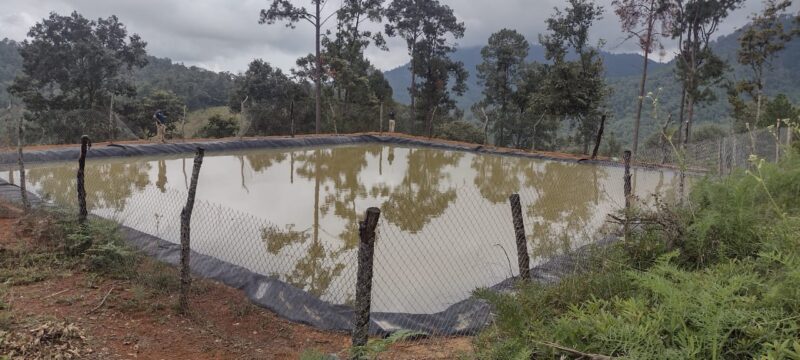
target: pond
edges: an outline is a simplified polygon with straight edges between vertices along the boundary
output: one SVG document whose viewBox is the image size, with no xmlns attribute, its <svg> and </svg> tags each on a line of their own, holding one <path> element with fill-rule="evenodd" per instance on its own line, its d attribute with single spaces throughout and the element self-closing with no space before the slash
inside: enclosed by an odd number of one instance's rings
<svg viewBox="0 0 800 360">
<path fill-rule="evenodd" d="M 517 273 L 513 227 L 507 198 L 513 193 L 521 193 L 530 252 L 535 263 L 598 239 L 609 214 L 623 207 L 623 168 L 578 163 L 379 144 L 367 144 L 313 148 L 269 149 L 207 154 L 201 170 L 192 227 L 193 250 L 287 282 L 333 304 L 351 304 L 354 298 L 358 223 L 367 207 L 376 206 L 382 211 L 376 252 L 373 312 L 436 313 L 468 297 L 475 288 L 491 286 Z M 179 213 L 185 201 L 192 164 L 192 154 L 178 156 L 91 159 L 86 163 L 88 203 L 91 212 L 172 242 L 179 242 Z M 43 198 L 61 205 L 75 205 L 75 162 L 29 165 L 28 187 Z M 634 171 L 634 189 L 640 198 L 672 188 L 676 179 L 671 172 L 639 169 Z M 19 175 L 12 171 L 2 174 L 12 183 Z"/>
</svg>

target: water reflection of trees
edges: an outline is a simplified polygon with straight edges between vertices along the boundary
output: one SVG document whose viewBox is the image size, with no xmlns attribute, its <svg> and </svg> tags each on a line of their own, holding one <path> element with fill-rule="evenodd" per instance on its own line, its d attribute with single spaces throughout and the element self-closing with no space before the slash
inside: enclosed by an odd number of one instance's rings
<svg viewBox="0 0 800 360">
<path fill-rule="evenodd" d="M 533 219 L 533 228 L 529 230 L 532 241 L 532 253 L 536 256 L 550 256 L 570 249 L 576 238 L 583 238 L 590 229 L 587 227 L 598 213 L 598 206 L 608 195 L 601 190 L 600 183 L 609 176 L 606 170 L 600 167 L 560 162 L 547 162 L 542 166 L 532 167 L 525 171 L 525 186 L 534 192 L 534 199 L 527 207 L 527 216 Z"/>
<path fill-rule="evenodd" d="M 448 206 L 455 201 L 457 195 L 455 187 L 443 188 L 444 182 L 451 176 L 444 171 L 448 166 L 452 167 L 456 166 L 464 155 L 463 153 L 428 149 L 408 149 L 407 165 L 408 167 L 405 176 L 399 185 L 389 191 L 388 199 L 382 205 L 382 211 L 387 221 L 397 226 L 402 230 L 414 233 L 421 231 L 425 225 L 445 212 Z"/>
<path fill-rule="evenodd" d="M 359 174 L 367 164 L 366 155 L 368 150 L 363 147 L 337 147 L 305 151 L 291 157 L 298 163 L 295 172 L 298 176 L 314 182 L 314 200 L 311 233 L 310 237 L 293 234 L 290 228 L 277 238 L 283 243 L 277 246 L 267 241 L 267 247 L 272 251 L 293 244 L 300 245 L 310 241 L 302 257 L 295 264 L 292 272 L 284 277 L 286 281 L 317 296 L 322 296 L 327 292 L 332 281 L 344 271 L 345 265 L 341 259 L 342 254 L 355 248 L 358 243 L 357 225 L 358 219 L 356 200 L 367 196 L 367 190 L 359 180 Z M 331 213 L 344 220 L 343 229 L 339 235 L 340 244 L 325 244 L 320 237 L 321 229 L 320 219 Z"/>
<path fill-rule="evenodd" d="M 120 162 L 86 163 L 86 171 L 87 206 L 91 209 L 104 208 L 110 208 L 120 211 L 124 210 L 127 200 L 137 191 L 141 191 L 150 183 L 149 176 L 151 165 L 146 161 L 132 161 L 130 162 Z M 78 168 L 73 164 L 60 164 L 55 166 L 36 168 L 31 168 L 28 173 L 28 181 L 39 188 L 43 198 L 53 201 L 58 204 L 73 206 L 77 204 L 76 172 Z"/>
<path fill-rule="evenodd" d="M 507 202 L 510 195 L 519 192 L 520 188 L 520 180 L 518 174 L 525 169 L 525 164 L 531 164 L 530 160 L 523 161 L 519 158 L 513 158 L 504 156 L 478 155 L 473 157 L 471 165 L 476 172 L 474 183 L 484 198 L 494 204 Z"/>
</svg>

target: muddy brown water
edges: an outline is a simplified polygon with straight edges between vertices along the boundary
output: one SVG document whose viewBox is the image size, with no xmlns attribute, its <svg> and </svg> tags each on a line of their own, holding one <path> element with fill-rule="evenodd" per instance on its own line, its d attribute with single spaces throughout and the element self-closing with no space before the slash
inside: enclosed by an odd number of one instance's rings
<svg viewBox="0 0 800 360">
<path fill-rule="evenodd" d="M 521 195 L 529 248 L 534 263 L 598 239 L 607 225 L 607 215 L 623 207 L 623 168 L 425 148 L 370 144 L 313 148 L 255 150 L 207 154 L 201 172 L 192 227 L 192 249 L 266 275 L 275 276 L 331 303 L 350 304 L 354 298 L 358 223 L 367 207 L 375 206 L 382 210 L 376 253 L 373 311 L 420 313 L 434 313 L 468 297 L 475 288 L 491 286 L 517 273 L 513 226 L 507 197 L 514 192 Z M 87 197 L 91 212 L 172 242 L 179 242 L 179 213 L 185 202 L 193 155 L 180 156 L 91 159 L 87 161 Z M 28 188 L 50 202 L 68 206 L 76 204 L 76 162 L 29 165 Z M 643 201 L 655 193 L 669 193 L 677 178 L 669 171 L 636 169 L 634 173 L 634 192 Z M 12 171 L 0 175 L 12 183 L 19 175 Z"/>
</svg>

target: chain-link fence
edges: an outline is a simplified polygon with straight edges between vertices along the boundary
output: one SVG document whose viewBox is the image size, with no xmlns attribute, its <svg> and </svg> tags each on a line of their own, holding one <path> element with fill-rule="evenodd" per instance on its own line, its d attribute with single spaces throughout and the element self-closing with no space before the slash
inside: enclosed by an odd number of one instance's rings
<svg viewBox="0 0 800 360">
<path fill-rule="evenodd" d="M 419 331 L 432 335 L 474 334 L 491 319 L 488 305 L 471 297 L 477 288 L 511 289 L 509 279 L 519 275 L 513 219 L 508 199 L 513 192 L 520 194 L 533 276 L 540 281 L 553 282 L 575 268 L 573 251 L 613 235 L 615 228 L 607 226 L 607 215 L 624 207 L 623 168 L 475 154 L 507 161 L 506 168 L 519 170 L 519 174 L 505 173 L 491 181 L 445 188 L 440 186 L 424 189 L 429 184 L 410 185 L 407 196 L 382 203 L 375 251 L 372 308 L 375 332 L 388 332 L 400 329 Z M 335 226 L 325 221 L 315 221 L 304 227 L 274 223 L 270 219 L 205 200 L 200 188 L 192 219 L 191 249 L 197 254 L 217 261 L 205 264 L 199 273 L 215 276 L 230 263 L 245 273 L 275 279 L 302 292 L 285 292 L 285 299 L 258 299 L 280 313 L 290 307 L 313 308 L 315 314 L 329 313 L 337 317 L 315 319 L 302 317 L 292 310 L 282 315 L 325 328 L 346 329 L 351 321 L 348 310 L 355 302 L 358 241 L 358 221 L 351 221 Z M 129 187 L 111 188 L 90 178 L 86 185 L 92 214 L 117 221 L 127 227 L 174 244 L 180 241 L 180 213 L 186 201 L 186 191 L 150 184 L 131 192 Z M 637 169 L 634 178 L 636 192 L 642 199 L 653 193 L 668 193 L 675 185 L 677 177 L 670 172 Z M 360 217 L 372 202 L 354 203 L 354 213 Z M 41 183 L 53 175 L 34 176 Z M 237 275 L 227 274 L 220 279 L 231 279 Z M 103 194 L 92 200 L 92 194 Z M 62 201 L 74 198 L 71 194 Z"/>
<path fill-rule="evenodd" d="M 549 283 L 577 270 L 587 253 L 587 245 L 613 241 L 620 231 L 608 218 L 625 207 L 623 167 L 476 154 L 463 160 L 474 173 L 472 183 L 446 184 L 438 180 L 445 176 L 440 168 L 436 179 L 426 176 L 388 188 L 374 187 L 358 196 L 378 198 L 382 201 L 365 201 L 357 196 L 351 200 L 353 219 L 336 225 L 318 219 L 321 205 L 315 204 L 314 221 L 300 226 L 275 222 L 269 217 L 204 200 L 200 188 L 192 217 L 191 248 L 204 262 L 195 269 L 199 274 L 227 281 L 237 287 L 246 288 L 248 283 L 259 282 L 248 295 L 284 316 L 328 329 L 347 330 L 351 324 L 357 284 L 359 233 L 358 221 L 369 205 L 378 205 L 382 213 L 377 228 L 372 292 L 373 334 L 405 329 L 437 336 L 473 334 L 492 320 L 489 305 L 471 296 L 479 287 L 509 292 L 519 271 L 516 237 L 509 196 L 519 193 L 533 279 Z M 175 262 L 177 254 L 172 246 L 180 242 L 180 213 L 186 201 L 186 191 L 157 185 L 133 185 L 96 191 L 92 188 L 107 185 L 87 179 L 88 194 L 105 194 L 89 201 L 92 214 L 114 220 L 141 233 L 166 241 L 161 259 Z M 776 136 L 766 130 L 693 145 L 686 148 L 688 166 L 712 172 L 743 166 L 754 148 L 759 156 L 772 160 L 782 155 L 785 133 Z M 633 195 L 646 204 L 651 194 L 673 197 L 680 177 L 669 170 L 633 169 Z M 638 162 L 674 164 L 677 158 L 673 150 L 665 154 L 642 152 L 637 158 Z M 75 198 L 73 189 L 67 186 L 53 195 L 67 204 Z M 32 189 L 59 176 L 51 171 L 32 177 L 38 181 Z M 131 170 L 117 163 L 107 170 L 119 173 Z M 293 207 L 287 203 L 267 203 L 265 207 Z M 147 174 L 137 172 L 136 178 L 147 184 Z M 318 191 L 336 182 L 317 184 Z M 64 169 L 65 176 L 74 176 L 74 169 Z M 270 293 L 269 287 L 281 287 L 280 293 Z M 406 172 L 422 171 L 409 164 Z M 235 184 L 215 183 L 216 188 Z M 380 195 L 391 190 L 395 196 Z"/>
<path fill-rule="evenodd" d="M 637 162 L 658 165 L 665 165 L 680 166 L 683 159 L 688 169 L 724 174 L 728 174 L 732 169 L 748 167 L 750 154 L 769 161 L 775 161 L 785 154 L 788 146 L 792 143 L 793 132 L 786 128 L 777 129 L 771 128 L 765 128 L 732 135 L 716 139 L 686 144 L 684 149 L 681 144 L 671 142 L 665 139 L 659 147 L 642 149 L 636 156 Z"/>
</svg>

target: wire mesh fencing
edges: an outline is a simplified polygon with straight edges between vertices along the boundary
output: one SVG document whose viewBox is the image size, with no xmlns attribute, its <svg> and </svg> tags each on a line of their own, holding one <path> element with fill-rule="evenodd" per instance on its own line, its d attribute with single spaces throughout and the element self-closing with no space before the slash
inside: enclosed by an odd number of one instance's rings
<svg viewBox="0 0 800 360">
<path fill-rule="evenodd" d="M 277 311 L 310 311 L 316 326 L 344 330 L 351 326 L 356 294 L 360 236 L 359 220 L 370 205 L 381 208 L 375 245 L 371 300 L 373 334 L 405 329 L 437 337 L 474 334 L 492 321 L 489 304 L 472 296 L 475 289 L 488 288 L 498 291 L 512 291 L 520 273 L 517 237 L 509 196 L 518 193 L 531 274 L 534 281 L 552 283 L 576 272 L 594 256 L 598 256 L 596 244 L 607 244 L 620 234 L 619 225 L 607 215 L 619 213 L 625 206 L 624 169 L 620 167 L 486 155 L 456 157 L 434 173 L 408 159 L 395 182 L 359 189 L 361 168 L 381 157 L 383 153 L 357 162 L 354 172 L 336 173 L 326 180 L 320 172 L 304 172 L 311 187 L 317 190 L 313 212 L 302 213 L 309 220 L 301 225 L 280 222 L 267 211 L 242 210 L 229 201 L 227 205 L 204 199 L 204 188 L 199 189 L 191 224 L 191 248 L 195 253 L 211 260 L 207 273 L 239 270 L 276 280 L 269 286 L 282 284 L 297 291 L 281 291 L 275 299 Z M 132 183 L 114 187 L 91 178 L 87 182 L 91 213 L 172 244 L 180 243 L 180 213 L 186 201 L 186 191 L 165 186 L 168 172 L 163 160 L 148 173 L 149 163 L 111 164 L 94 174 L 134 174 Z M 692 165 L 709 172 L 743 166 L 754 145 L 766 159 L 784 156 L 771 133 L 762 132 L 693 145 L 686 150 Z M 632 195 L 647 205 L 651 194 L 675 196 L 679 178 L 673 171 L 633 168 L 632 173 Z M 74 201 L 73 167 L 36 173 L 36 186 L 43 187 L 49 182 L 56 200 Z M 353 188 L 339 193 L 325 188 L 347 185 L 343 179 L 355 179 Z M 263 205 L 291 210 L 294 204 L 282 202 Z M 311 159 L 309 169 L 327 169 L 317 159 Z M 420 158 L 440 156 L 415 149 L 412 153 Z M 446 180 L 458 172 L 470 173 L 455 182 Z M 104 177 L 107 181 L 132 181 L 127 177 Z M 209 159 L 208 164 L 220 164 L 231 159 Z M 215 189 L 240 184 L 213 183 Z M 292 181 L 298 172 L 287 162 Z M 638 159 L 646 163 L 647 152 Z"/>
<path fill-rule="evenodd" d="M 786 128 L 763 128 L 710 140 L 686 144 L 685 148 L 680 144 L 674 143 L 664 140 L 659 147 L 641 149 L 636 156 L 636 160 L 640 163 L 679 166 L 683 163 L 688 169 L 723 174 L 727 174 L 737 168 L 746 168 L 750 162 L 751 155 L 773 162 L 778 160 L 786 154 L 787 149 L 793 141 L 793 130 Z"/>
<path fill-rule="evenodd" d="M 467 183 L 457 187 L 419 190 L 405 200 L 381 204 L 382 215 L 377 227 L 371 300 L 372 319 L 378 333 L 406 329 L 437 337 L 474 334 L 491 320 L 491 311 L 486 303 L 471 296 L 476 289 L 485 288 L 508 292 L 520 274 L 514 223 L 508 197 L 516 192 L 520 197 L 530 263 L 535 281 L 552 282 L 577 270 L 585 246 L 606 240 L 616 230 L 607 223 L 607 214 L 619 211 L 624 205 L 621 168 L 553 162 L 542 162 L 525 171 L 528 175 L 507 174 L 506 184 L 494 183 L 487 187 L 477 187 Z M 322 221 L 300 228 L 290 224 L 276 224 L 265 218 L 198 198 L 195 204 L 191 226 L 191 247 L 194 252 L 282 282 L 302 291 L 304 295 L 279 300 L 300 307 L 315 307 L 314 299 L 330 304 L 326 311 L 338 312 L 344 308 L 352 308 L 356 300 L 359 230 L 357 221 L 347 222 L 340 229 Z M 92 214 L 114 220 L 125 226 L 175 244 L 180 242 L 180 212 L 186 201 L 186 191 L 148 185 L 130 194 L 109 195 L 114 201 L 92 201 Z M 636 177 L 638 193 L 645 199 L 651 192 L 668 192 L 676 181 L 671 173 L 640 170 Z M 361 216 L 369 203 L 354 203 L 355 213 Z M 89 193 L 93 195 L 92 186 L 103 185 L 88 181 Z"/>
</svg>

